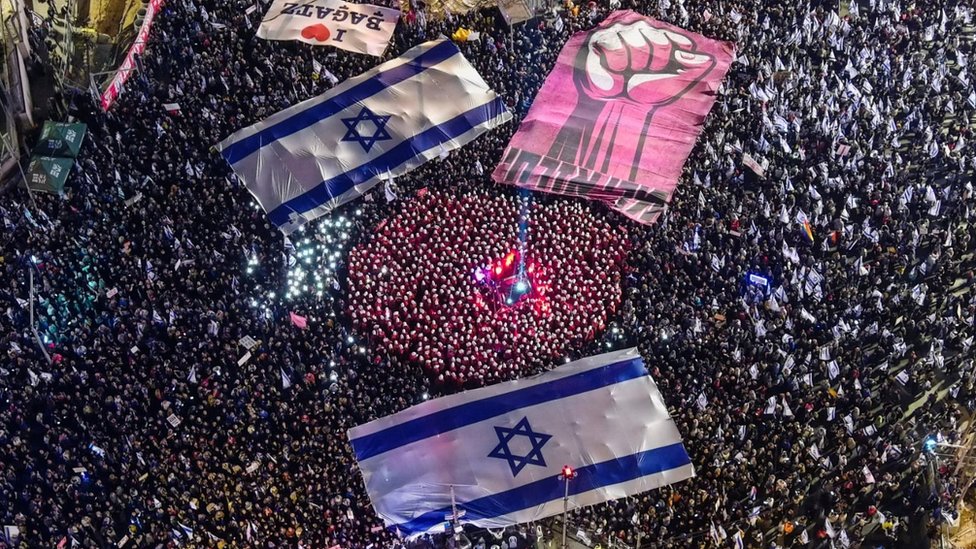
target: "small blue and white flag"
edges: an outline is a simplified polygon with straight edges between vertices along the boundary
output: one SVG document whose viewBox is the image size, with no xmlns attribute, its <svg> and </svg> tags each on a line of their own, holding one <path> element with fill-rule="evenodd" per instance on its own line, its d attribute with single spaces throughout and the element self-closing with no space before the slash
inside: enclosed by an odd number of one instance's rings
<svg viewBox="0 0 976 549">
<path fill-rule="evenodd" d="M 626 497 L 692 477 L 695 471 L 676 427 L 657 388 L 635 348 L 578 360 L 541 375 L 431 400 L 350 430 L 348 435 L 375 510 L 388 526 L 407 538 L 446 530 L 452 511 L 452 490 L 461 522 L 493 528 L 534 521 L 562 512 L 565 485 L 559 474 L 565 464 L 575 469 L 576 477 L 569 481 L 570 506 L 577 508 Z"/>
<path fill-rule="evenodd" d="M 421 44 L 402 55 L 343 83 L 325 93 L 284 110 L 252 126 L 238 131 L 215 146 L 277 226 L 288 235 L 303 224 L 367 192 L 383 178 L 400 176 L 435 158 L 465 145 L 483 133 L 512 119 L 501 98 L 491 89 L 450 40 L 442 39 Z"/>
</svg>

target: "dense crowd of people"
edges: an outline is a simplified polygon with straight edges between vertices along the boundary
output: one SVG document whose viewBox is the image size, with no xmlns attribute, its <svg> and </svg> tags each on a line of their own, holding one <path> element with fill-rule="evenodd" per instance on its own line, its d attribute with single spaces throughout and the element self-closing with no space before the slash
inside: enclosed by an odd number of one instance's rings
<svg viewBox="0 0 976 549">
<path fill-rule="evenodd" d="M 608 224 L 580 202 L 533 203 L 528 196 L 492 195 L 482 187 L 462 195 L 455 191 L 423 193 L 373 232 L 368 241 L 348 254 L 349 317 L 354 328 L 367 335 L 376 349 L 425 368 L 441 384 L 479 386 L 502 379 L 511 379 L 535 364 L 551 363 L 606 331 L 609 318 L 619 305 L 627 241 L 625 232 Z"/>
<path fill-rule="evenodd" d="M 737 45 L 737 55 L 668 212 L 653 226 L 637 226 L 595 204 L 546 198 L 556 209 L 592 209 L 614 231 L 625 226 L 631 244 L 620 306 L 606 313 L 640 349 L 672 411 L 699 474 L 695 479 L 613 503 L 575 511 L 570 521 L 591 538 L 658 547 L 727 546 L 741 539 L 746 547 L 922 546 L 952 515 L 966 484 L 951 459 L 925 449 L 967 442 L 961 427 L 973 408 L 973 185 L 972 120 L 976 105 L 970 78 L 972 5 L 962 0 L 933 0 L 920 7 L 896 0 L 833 3 L 750 0 L 616 0 L 566 8 L 508 30 L 493 11 L 426 18 L 419 3 L 398 27 L 386 57 L 461 26 L 480 33 L 481 40 L 460 44 L 463 52 L 521 120 L 569 34 L 595 25 L 614 7 L 628 8 Z M 19 529 L 20 547 L 388 547 L 399 543 L 373 514 L 344 436 L 347 429 L 449 390 L 403 354 L 380 352 L 367 322 L 357 325 L 344 257 L 335 261 L 328 291 L 287 297 L 280 291 L 294 254 L 210 147 L 232 132 L 373 67 L 378 59 L 294 43 L 268 42 L 253 37 L 258 17 L 249 0 L 171 0 L 161 9 L 139 74 L 110 112 L 102 114 L 86 93 L 71 98 L 70 113 L 90 126 L 83 150 L 63 196 L 33 195 L 19 188 L 0 197 L 0 267 L 3 271 L 0 382 L 0 520 Z M 517 122 L 480 137 L 461 151 L 398 179 L 399 200 L 359 200 L 348 213 L 350 240 L 368 247 L 377 225 L 417 206 L 416 191 L 481 193 L 508 202 L 517 193 L 488 179 Z M 476 547 L 527 547 L 535 528 L 474 536 Z M 540 356 L 522 369 L 493 370 L 506 380 L 550 368 L 560 361 Z M 575 357 L 606 349 L 610 329 L 569 352 Z M 765 164 L 762 176 L 741 163 L 746 153 Z M 305 330 L 288 319 L 293 311 L 310 319 Z M 430 537 L 419 544 L 436 547 L 446 541 Z M 176 102 L 181 114 L 171 114 L 161 105 Z"/>
</svg>

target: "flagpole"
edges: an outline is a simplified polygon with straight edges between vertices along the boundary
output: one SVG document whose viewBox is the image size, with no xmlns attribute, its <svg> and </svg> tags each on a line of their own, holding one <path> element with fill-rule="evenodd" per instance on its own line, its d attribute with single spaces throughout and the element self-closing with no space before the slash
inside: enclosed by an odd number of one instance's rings
<svg viewBox="0 0 976 549">
<path fill-rule="evenodd" d="M 452 516 L 452 526 L 455 543 L 459 541 L 458 524 L 458 515 L 456 503 L 455 492 L 455 488 L 453 484 L 450 487 L 451 498 Z"/>
<path fill-rule="evenodd" d="M 568 510 L 569 490 L 569 477 L 564 477 L 565 487 L 563 502 L 562 532 L 561 541 L 561 549 L 567 549 L 567 544 L 566 540 L 567 534 Z"/>
<path fill-rule="evenodd" d="M 568 465 L 564 465 L 560 474 L 560 478 L 564 479 L 565 485 L 563 504 L 563 512 L 562 519 L 563 523 L 561 545 L 561 549 L 567 549 L 568 508 L 569 498 L 569 486 L 570 480 L 576 477 L 578 473 L 573 468 Z"/>
</svg>

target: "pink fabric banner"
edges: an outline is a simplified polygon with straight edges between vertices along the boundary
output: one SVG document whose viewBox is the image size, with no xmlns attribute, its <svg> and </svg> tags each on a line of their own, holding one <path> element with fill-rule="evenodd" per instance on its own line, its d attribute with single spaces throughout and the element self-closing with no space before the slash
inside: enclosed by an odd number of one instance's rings
<svg viewBox="0 0 976 549">
<path fill-rule="evenodd" d="M 136 69 L 135 55 L 142 55 L 148 41 L 154 18 L 158 13 L 165 0 L 151 0 L 146 7 L 146 15 L 134 42 L 106 90 L 101 94 L 101 106 L 104 111 L 108 111 L 118 96 L 122 93 L 125 83 Z"/>
<path fill-rule="evenodd" d="M 495 181 L 535 190 L 601 200 L 638 222 L 652 223 L 664 210 L 714 101 L 719 87 L 734 57 L 733 43 L 709 39 L 631 11 L 615 11 L 596 29 L 575 34 L 567 43 L 493 175 Z"/>
</svg>

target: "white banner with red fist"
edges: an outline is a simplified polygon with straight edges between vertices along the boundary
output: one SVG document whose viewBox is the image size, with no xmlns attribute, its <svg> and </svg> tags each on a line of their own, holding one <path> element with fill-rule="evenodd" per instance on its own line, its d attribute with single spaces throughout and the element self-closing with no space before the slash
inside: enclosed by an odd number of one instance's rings
<svg viewBox="0 0 976 549">
<path fill-rule="evenodd" d="M 366 4 L 357 4 L 333 0 L 317 0 L 298 2 L 275 0 L 258 29 L 257 36 L 269 40 L 297 40 L 313 45 L 326 45 L 345 50 L 381 57 L 389 42 L 401 14 L 398 10 Z"/>
</svg>

